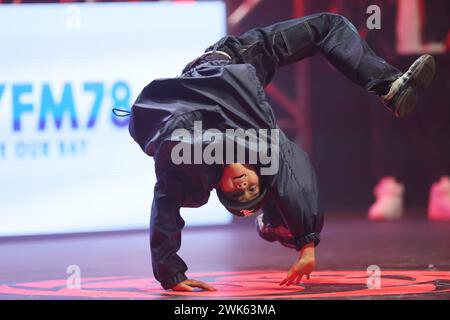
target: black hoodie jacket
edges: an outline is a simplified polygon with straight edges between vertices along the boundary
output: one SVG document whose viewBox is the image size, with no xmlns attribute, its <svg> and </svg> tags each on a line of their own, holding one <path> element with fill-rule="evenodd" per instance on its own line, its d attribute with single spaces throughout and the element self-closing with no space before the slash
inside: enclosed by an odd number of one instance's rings
<svg viewBox="0 0 450 320">
<path fill-rule="evenodd" d="M 254 66 L 246 63 L 236 64 L 228 60 L 215 60 L 200 64 L 178 77 L 154 80 L 144 88 L 132 107 L 129 131 L 131 135 L 145 153 L 154 158 L 157 181 L 154 187 L 154 196 L 151 209 L 150 238 L 153 271 L 157 280 L 167 289 L 186 279 L 187 266 L 177 254 L 181 244 L 181 231 L 184 226 L 184 221 L 180 215 L 180 207 L 199 207 L 207 203 L 211 192 L 216 186 L 222 174 L 223 168 L 221 164 L 183 164 L 175 165 L 171 160 L 171 150 L 179 142 L 170 135 L 176 129 L 183 128 L 192 132 L 194 121 L 202 121 L 203 129 L 216 128 L 222 131 L 226 129 L 278 129 L 273 112 L 267 100 Z M 262 209 L 264 213 L 273 216 L 279 216 L 294 236 L 297 251 L 307 243 L 313 242 L 317 245 L 320 240 L 319 234 L 323 225 L 323 213 L 319 197 L 317 178 L 307 154 L 294 143 L 280 130 L 279 141 L 279 167 L 275 174 L 261 177 L 268 188 L 268 201 Z"/>
</svg>

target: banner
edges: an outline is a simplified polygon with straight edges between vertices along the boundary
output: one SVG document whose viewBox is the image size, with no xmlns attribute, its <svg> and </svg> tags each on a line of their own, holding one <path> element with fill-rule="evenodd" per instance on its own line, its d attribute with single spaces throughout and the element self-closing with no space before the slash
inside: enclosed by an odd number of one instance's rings
<svg viewBox="0 0 450 320">
<path fill-rule="evenodd" d="M 185 65 L 225 34 L 226 17 L 224 3 L 214 1 L 193 3 L 116 3 L 5 5 L 0 6 L 0 39 L 2 46 L 0 53 L 0 236 L 64 233 L 148 228 L 155 179 L 153 159 L 144 154 L 128 133 L 128 118 L 117 118 L 111 113 L 112 108 L 129 109 L 142 88 L 154 79 L 178 76 Z M 221 224 L 231 221 L 231 216 L 219 202 L 213 190 L 209 203 L 201 208 L 181 210 L 187 225 Z"/>
</svg>

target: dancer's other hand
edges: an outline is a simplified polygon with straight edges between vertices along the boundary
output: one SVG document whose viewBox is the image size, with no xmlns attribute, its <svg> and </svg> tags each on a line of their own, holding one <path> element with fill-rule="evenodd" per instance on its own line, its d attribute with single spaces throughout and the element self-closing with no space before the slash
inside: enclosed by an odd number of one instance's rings
<svg viewBox="0 0 450 320">
<path fill-rule="evenodd" d="M 196 287 L 197 287 L 207 291 L 214 291 L 218 290 L 214 287 L 204 282 L 192 279 L 188 279 L 179 283 L 172 287 L 172 290 L 177 291 L 193 291 L 195 286 Z"/>
<path fill-rule="evenodd" d="M 315 266 L 315 254 L 314 243 L 310 243 L 302 247 L 300 256 L 298 260 L 293 264 L 286 277 L 286 278 L 281 281 L 279 285 L 281 286 L 284 285 L 288 286 L 292 284 L 299 284 L 304 275 L 308 280 L 310 277 L 310 273 L 314 270 Z"/>
</svg>

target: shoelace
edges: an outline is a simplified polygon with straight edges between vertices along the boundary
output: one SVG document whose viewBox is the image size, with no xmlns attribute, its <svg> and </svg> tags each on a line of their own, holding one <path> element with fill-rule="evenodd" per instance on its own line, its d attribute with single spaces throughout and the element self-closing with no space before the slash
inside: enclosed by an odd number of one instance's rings
<svg viewBox="0 0 450 320">
<path fill-rule="evenodd" d="M 404 85 L 411 77 L 413 73 L 417 68 L 419 64 L 424 60 L 422 59 L 417 59 L 411 66 L 406 73 L 403 74 L 400 78 L 401 84 Z"/>
</svg>

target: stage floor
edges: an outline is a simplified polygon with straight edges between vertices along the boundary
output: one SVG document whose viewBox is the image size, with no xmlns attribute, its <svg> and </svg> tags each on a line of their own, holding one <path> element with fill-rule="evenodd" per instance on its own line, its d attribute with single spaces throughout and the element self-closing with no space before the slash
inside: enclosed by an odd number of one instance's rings
<svg viewBox="0 0 450 320">
<path fill-rule="evenodd" d="M 141 231 L 63 236 L 53 236 L 42 238 L 0 239 L 0 299 L 236 299 L 450 299 L 450 222 L 431 222 L 419 217 L 415 217 L 393 222 L 368 222 L 362 212 L 358 214 L 337 213 L 328 215 L 322 235 L 322 241 L 317 250 L 317 268 L 309 280 L 303 280 L 301 285 L 285 287 L 277 286 L 297 257 L 296 252 L 277 243 L 269 243 L 259 238 L 253 224 L 253 218 L 245 218 L 228 226 L 209 228 L 190 228 L 183 231 L 183 242 L 180 254 L 189 266 L 188 276 L 212 283 L 218 288 L 218 292 L 174 292 L 161 290 L 152 273 L 147 231 Z M 81 274 L 81 284 L 79 289 L 68 289 L 67 284 L 69 266 L 79 266 Z M 379 266 L 381 274 L 379 289 L 368 289 L 368 266 Z M 369 285 L 377 284 L 376 279 L 371 278 Z"/>
</svg>

